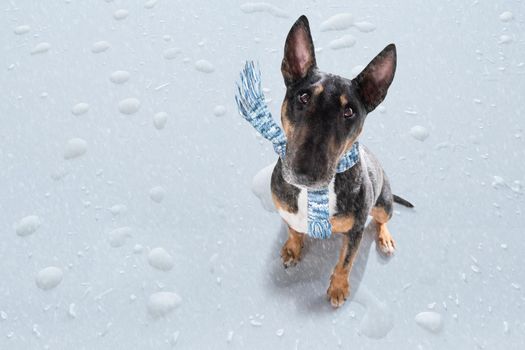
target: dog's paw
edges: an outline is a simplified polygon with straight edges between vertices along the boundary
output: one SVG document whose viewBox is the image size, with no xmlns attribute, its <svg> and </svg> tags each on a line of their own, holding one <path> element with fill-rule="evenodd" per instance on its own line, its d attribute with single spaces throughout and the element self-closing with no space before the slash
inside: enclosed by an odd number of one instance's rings
<svg viewBox="0 0 525 350">
<path fill-rule="evenodd" d="M 376 242 L 376 246 L 378 250 L 382 253 L 387 256 L 390 256 L 394 254 L 396 246 L 395 242 L 389 231 L 385 228 L 381 230 L 377 237 Z"/>
<path fill-rule="evenodd" d="M 349 296 L 350 288 L 347 275 L 343 276 L 340 276 L 333 274 L 331 278 L 330 285 L 327 291 L 327 295 L 331 305 L 335 308 L 341 307 Z"/>
<path fill-rule="evenodd" d="M 302 243 L 298 240 L 292 239 L 288 239 L 281 249 L 281 258 L 285 268 L 291 267 L 296 265 L 300 261 L 302 248 Z"/>
</svg>

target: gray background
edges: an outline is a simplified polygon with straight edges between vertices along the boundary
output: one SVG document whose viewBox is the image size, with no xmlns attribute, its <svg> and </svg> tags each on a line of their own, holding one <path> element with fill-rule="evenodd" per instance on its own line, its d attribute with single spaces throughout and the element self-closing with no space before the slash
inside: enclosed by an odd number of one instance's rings
<svg viewBox="0 0 525 350">
<path fill-rule="evenodd" d="M 525 90 L 524 1 L 328 1 L 274 2 L 288 17 L 277 17 L 267 12 L 245 13 L 237 1 L 159 1 L 150 10 L 140 1 L 12 1 L 2 1 L 0 15 L 0 183 L 0 324 L 0 349 L 223 349 L 314 349 L 325 348 L 364 349 L 524 349 L 525 343 L 524 201 L 525 163 L 523 104 Z M 416 210 L 398 208 L 389 226 L 399 246 L 395 257 L 387 264 L 381 264 L 372 248 L 361 285 L 368 289 L 368 309 L 356 302 L 349 302 L 334 312 L 324 295 L 337 253 L 337 241 L 308 242 L 302 266 L 283 272 L 278 251 L 285 238 L 278 215 L 265 211 L 251 191 L 252 176 L 276 158 L 269 144 L 258 139 L 251 127 L 238 116 L 233 100 L 234 83 L 245 59 L 259 60 L 272 111 L 277 118 L 284 91 L 280 68 L 284 38 L 299 14 L 309 16 L 320 69 L 349 77 L 356 66 L 367 64 L 388 42 L 397 43 L 398 71 L 383 108 L 369 115 L 361 141 L 374 151 L 389 174 L 394 192 L 416 203 Z M 183 299 L 179 307 L 163 318 L 153 318 L 146 309 L 150 294 L 162 290 L 175 292 Z M 370 21 L 377 29 L 366 34 L 355 29 L 321 32 L 321 23 L 337 13 L 352 13 L 357 21 Z M 46 292 L 35 285 L 35 274 L 47 265 L 62 268 L 65 277 L 57 287 Z M 146 261 L 149 248 L 164 247 L 174 259 L 174 268 L 167 272 L 154 269 Z M 443 329 L 436 335 L 416 325 L 415 315 L 430 308 L 443 317 Z M 34 234 L 20 238 L 13 227 L 26 215 L 37 215 L 43 223 Z M 66 141 L 77 136 L 88 142 L 86 155 L 65 161 Z M 123 247 L 113 248 L 108 243 L 108 232 L 123 225 L 133 228 Z M 133 115 L 122 115 L 117 102 L 130 96 L 141 100 L 141 109 Z M 363 331 L 363 322 L 379 325 L 385 316 L 392 324 L 376 340 Z M 357 43 L 349 49 L 331 50 L 329 42 L 346 34 L 354 35 Z M 115 70 L 128 70 L 132 77 L 121 86 L 110 82 L 109 75 Z M 417 124 L 426 128 L 430 135 L 423 143 L 411 136 L 410 129 Z M 153 115 L 162 110 L 169 114 L 165 130 L 153 127 Z M 167 192 L 161 204 L 150 200 L 148 191 L 159 185 Z M 194 61 L 208 59 L 216 69 L 211 74 L 195 70 Z M 92 44 L 102 39 L 111 44 L 107 52 L 92 54 Z M 52 45 L 48 52 L 31 56 L 30 51 L 41 41 Z M 70 109 L 79 102 L 89 103 L 89 112 L 74 116 Z M 165 60 L 162 52 L 175 46 L 182 51 L 174 60 Z M 128 18 L 116 20 L 112 14 L 119 9 L 129 10 Z M 226 106 L 226 114 L 217 118 L 212 111 L 218 105 Z M 505 23 L 498 17 L 505 11 L 512 11 L 514 19 Z M 16 36 L 15 27 L 29 24 L 30 32 Z M 127 208 L 116 215 L 108 209 L 119 203 Z M 71 303 L 76 304 L 76 319 L 67 314 Z M 377 315 L 366 315 L 372 304 L 380 307 Z M 512 42 L 500 43 L 501 35 L 508 35 Z M 145 248 L 134 254 L 136 243 Z"/>
</svg>

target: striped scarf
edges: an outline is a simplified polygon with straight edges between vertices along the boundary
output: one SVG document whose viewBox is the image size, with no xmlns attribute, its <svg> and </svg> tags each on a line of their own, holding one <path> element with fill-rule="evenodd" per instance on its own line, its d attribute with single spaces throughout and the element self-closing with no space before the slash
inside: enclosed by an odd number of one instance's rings
<svg viewBox="0 0 525 350">
<path fill-rule="evenodd" d="M 270 113 L 262 90 L 260 70 L 255 68 L 253 61 L 247 61 L 244 68 L 240 74 L 240 81 L 237 85 L 237 93 L 235 97 L 240 115 L 252 125 L 263 137 L 271 142 L 275 151 L 281 159 L 285 159 L 286 149 L 286 138 L 283 131 L 273 118 Z M 308 225 L 308 235 L 314 238 L 323 239 L 330 237 L 332 230 L 331 224 L 329 218 L 329 191 L 327 187 L 320 189 L 307 189 Z M 337 173 L 341 173 L 347 170 L 356 164 L 359 160 L 359 145 L 356 141 L 350 149 L 343 155 L 338 164 L 337 169 Z"/>
</svg>

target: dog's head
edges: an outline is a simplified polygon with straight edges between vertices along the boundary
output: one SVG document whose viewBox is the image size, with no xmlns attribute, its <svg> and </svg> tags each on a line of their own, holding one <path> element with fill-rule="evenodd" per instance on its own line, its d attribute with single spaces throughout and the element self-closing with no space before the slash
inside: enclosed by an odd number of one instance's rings
<svg viewBox="0 0 525 350">
<path fill-rule="evenodd" d="M 352 80 L 319 71 L 316 64 L 314 49 L 308 21 L 305 16 L 301 16 L 292 27 L 286 39 L 281 69 L 287 90 L 281 109 L 281 120 L 287 139 L 286 157 L 283 163 L 283 174 L 286 181 L 299 186 L 310 188 L 320 188 L 328 185 L 335 174 L 337 165 L 341 157 L 353 144 L 361 133 L 366 115 L 377 107 L 383 100 L 394 77 L 396 65 L 396 48 L 392 43 L 378 54 L 358 76 Z"/>
</svg>

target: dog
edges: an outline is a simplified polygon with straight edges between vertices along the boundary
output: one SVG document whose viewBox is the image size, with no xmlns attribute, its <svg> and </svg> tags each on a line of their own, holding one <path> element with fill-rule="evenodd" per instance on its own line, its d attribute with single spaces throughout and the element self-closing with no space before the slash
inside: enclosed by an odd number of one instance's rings
<svg viewBox="0 0 525 350">
<path fill-rule="evenodd" d="M 352 80 L 318 70 L 308 19 L 302 15 L 292 27 L 286 39 L 281 69 L 286 89 L 286 93 L 281 109 L 281 121 L 287 140 L 286 155 L 284 160 L 279 159 L 274 168 L 271 179 L 271 191 L 274 204 L 288 227 L 288 238 L 281 250 L 281 257 L 285 267 L 293 266 L 299 262 L 307 228 L 307 190 L 328 187 L 330 219 L 332 232 L 344 235 L 339 258 L 331 276 L 327 295 L 332 306 L 341 307 L 350 294 L 349 276 L 363 233 L 368 215 L 372 216 L 377 231 L 376 244 L 379 250 L 388 255 L 393 254 L 396 245 L 386 225 L 393 213 L 393 201 L 412 208 L 412 203 L 392 194 L 387 177 L 375 156 L 365 146 L 359 145 L 359 162 L 343 173 L 336 173 L 337 162 L 352 146 L 361 134 L 367 114 L 373 111 L 384 99 L 395 75 L 396 63 L 396 48 L 394 44 L 387 45 L 364 69 L 357 77 Z"/>
</svg>

